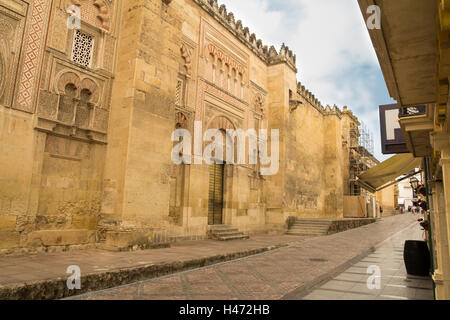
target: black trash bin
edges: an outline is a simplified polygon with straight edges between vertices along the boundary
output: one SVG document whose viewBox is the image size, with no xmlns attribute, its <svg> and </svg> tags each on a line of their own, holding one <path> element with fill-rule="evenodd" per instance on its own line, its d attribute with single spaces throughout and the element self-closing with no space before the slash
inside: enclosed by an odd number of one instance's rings
<svg viewBox="0 0 450 320">
<path fill-rule="evenodd" d="M 424 241 L 406 240 L 404 248 L 404 259 L 406 270 L 409 275 L 420 276 L 429 276 L 430 270 L 430 254 L 427 243 Z"/>
</svg>

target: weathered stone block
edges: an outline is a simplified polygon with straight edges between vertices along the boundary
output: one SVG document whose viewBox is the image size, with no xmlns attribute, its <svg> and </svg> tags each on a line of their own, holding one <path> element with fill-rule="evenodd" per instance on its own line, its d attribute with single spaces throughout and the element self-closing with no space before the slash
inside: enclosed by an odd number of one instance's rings
<svg viewBox="0 0 450 320">
<path fill-rule="evenodd" d="M 0 216 L 0 231 L 15 231 L 16 225 L 16 216 Z"/>
<path fill-rule="evenodd" d="M 19 247 L 20 241 L 20 236 L 18 232 L 4 231 L 0 231 L 0 249 L 4 249 L 13 248 Z"/>
<path fill-rule="evenodd" d="M 137 246 L 140 248 L 146 248 L 150 246 L 152 242 L 152 232 L 147 233 L 143 232 L 115 232 L 111 231 L 106 233 L 106 246 L 121 249 L 134 248 L 132 247 Z"/>
<path fill-rule="evenodd" d="M 92 232 L 85 230 L 43 230 L 33 232 L 28 235 L 28 244 L 35 243 L 39 241 L 46 246 L 56 246 L 73 245 L 86 244 L 93 240 L 91 236 Z"/>
<path fill-rule="evenodd" d="M 95 230 L 97 226 L 98 222 L 98 217 L 92 216 L 76 216 L 72 218 L 72 227 L 76 229 L 80 229 Z"/>
</svg>

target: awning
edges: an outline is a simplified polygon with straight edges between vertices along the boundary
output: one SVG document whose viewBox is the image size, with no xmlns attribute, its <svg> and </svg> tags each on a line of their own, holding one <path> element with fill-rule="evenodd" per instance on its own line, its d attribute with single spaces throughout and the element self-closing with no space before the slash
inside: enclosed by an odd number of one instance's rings
<svg viewBox="0 0 450 320">
<path fill-rule="evenodd" d="M 422 163 L 422 158 L 415 158 L 410 152 L 405 154 L 398 154 L 363 173 L 357 179 L 357 183 L 362 187 L 372 192 L 376 192 L 393 183 L 398 182 L 409 177 L 407 176 L 400 180 L 395 180 L 400 176 L 409 174 L 417 168 L 420 168 Z M 417 174 L 416 172 L 410 176 Z"/>
</svg>

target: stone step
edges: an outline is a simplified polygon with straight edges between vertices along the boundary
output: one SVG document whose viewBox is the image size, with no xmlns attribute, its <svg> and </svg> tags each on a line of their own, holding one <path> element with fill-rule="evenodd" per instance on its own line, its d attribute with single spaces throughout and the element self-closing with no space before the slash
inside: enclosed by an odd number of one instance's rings
<svg viewBox="0 0 450 320">
<path fill-rule="evenodd" d="M 239 232 L 237 228 L 231 228 L 227 229 L 213 230 L 210 232 L 217 234 L 230 233 L 235 232 Z"/>
<path fill-rule="evenodd" d="M 326 235 L 326 233 L 318 232 L 303 232 L 289 231 L 285 234 L 290 235 L 308 236 L 322 236 Z"/>
<path fill-rule="evenodd" d="M 320 232 L 326 232 L 330 229 L 328 228 L 307 228 L 297 227 L 293 227 L 295 228 L 291 228 L 288 230 L 303 231 Z"/>
<path fill-rule="evenodd" d="M 249 237 L 241 232 L 236 228 L 232 226 L 228 225 L 215 225 L 213 226 L 209 226 L 210 234 L 212 238 L 220 241 L 224 241 L 248 239 Z"/>
<path fill-rule="evenodd" d="M 318 230 L 320 229 L 290 229 L 287 231 L 298 232 L 302 232 L 319 233 L 327 233 L 328 231 L 328 229 Z"/>
<path fill-rule="evenodd" d="M 327 230 L 331 227 L 329 226 L 293 226 L 289 229 L 297 229 L 314 230 Z"/>
<path fill-rule="evenodd" d="M 326 230 L 330 229 L 330 226 L 293 226 L 289 229 L 297 229 L 314 230 Z"/>
<path fill-rule="evenodd" d="M 292 225 L 310 226 L 331 226 L 331 223 L 308 223 L 300 222 L 296 222 Z"/>
<path fill-rule="evenodd" d="M 241 235 L 244 233 L 235 231 L 233 232 L 227 232 L 217 233 L 213 233 L 213 236 L 218 238 L 220 237 L 224 237 L 237 235 Z"/>
<path fill-rule="evenodd" d="M 304 222 L 321 223 L 332 223 L 333 221 L 334 220 L 324 219 L 296 219 L 295 221 L 300 222 Z"/>
<path fill-rule="evenodd" d="M 249 236 L 241 233 L 240 235 L 225 236 L 217 238 L 217 240 L 222 241 L 240 240 L 244 240 L 249 239 Z"/>
<path fill-rule="evenodd" d="M 309 236 L 312 237 L 327 235 L 329 229 L 331 228 L 332 222 L 328 220 L 312 219 L 297 219 L 294 223 L 289 229 L 287 233 L 289 235 Z"/>
<path fill-rule="evenodd" d="M 327 232 L 312 232 L 296 231 L 288 231 L 287 234 L 292 234 L 309 235 L 327 235 Z"/>
<path fill-rule="evenodd" d="M 210 231 L 220 230 L 231 229 L 236 229 L 232 226 L 230 225 L 211 225 L 208 227 Z"/>
</svg>

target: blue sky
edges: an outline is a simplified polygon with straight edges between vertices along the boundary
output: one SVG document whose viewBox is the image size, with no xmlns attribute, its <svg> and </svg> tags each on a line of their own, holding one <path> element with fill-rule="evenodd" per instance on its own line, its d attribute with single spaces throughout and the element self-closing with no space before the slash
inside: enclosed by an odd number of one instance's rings
<svg viewBox="0 0 450 320">
<path fill-rule="evenodd" d="M 383 104 L 396 103 L 389 96 L 364 20 L 356 0 L 219 0 L 219 4 L 225 4 L 228 10 L 233 12 L 236 20 L 242 20 L 244 26 L 249 27 L 251 33 L 255 33 L 257 38 L 262 40 L 265 45 L 274 45 L 278 50 L 283 42 L 297 54 L 298 79 L 324 104 L 337 105 L 341 108 L 346 105 L 362 120 L 374 135 L 375 155 L 380 161 L 389 158 L 381 153 L 378 106 Z"/>
</svg>

